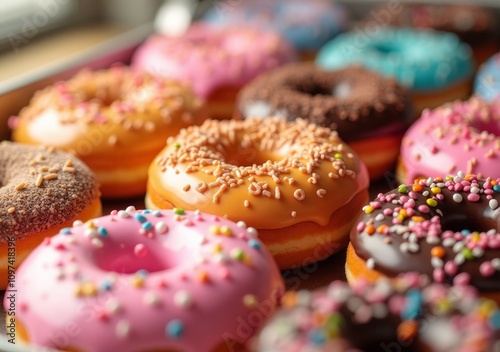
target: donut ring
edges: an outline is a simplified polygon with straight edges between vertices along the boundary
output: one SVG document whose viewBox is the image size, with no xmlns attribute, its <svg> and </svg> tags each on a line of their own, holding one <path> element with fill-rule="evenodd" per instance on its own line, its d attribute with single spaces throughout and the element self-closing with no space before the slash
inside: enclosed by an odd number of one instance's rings
<svg viewBox="0 0 500 352">
<path fill-rule="evenodd" d="M 44 238 L 56 232 L 79 218 L 86 220 L 101 214 L 101 206 L 98 188 L 95 178 L 86 165 L 72 155 L 49 148 L 32 146 L 3 141 L 0 145 L 0 254 L 0 290 L 7 287 L 9 270 L 17 267 L 34 247 L 41 243 Z M 15 249 L 15 256 L 9 255 L 11 248 Z"/>
<path fill-rule="evenodd" d="M 241 87 L 260 74 L 283 64 L 294 61 L 296 57 L 295 52 L 289 43 L 277 33 L 250 26 L 235 25 L 223 28 L 205 23 L 199 22 L 192 24 L 186 32 L 179 36 L 153 35 L 137 50 L 132 58 L 133 67 L 164 77 L 178 80 L 190 86 L 197 95 L 205 99 L 207 109 L 211 118 L 224 119 L 230 119 L 234 109 L 235 97 Z"/>
<path fill-rule="evenodd" d="M 169 139 L 165 148 L 155 159 L 149 168 L 148 190 L 146 196 L 146 206 L 151 209 L 179 207 L 186 209 L 195 209 L 233 220 L 240 219 L 259 231 L 261 240 L 265 243 L 281 268 L 305 265 L 304 260 L 315 261 L 325 258 L 342 248 L 354 214 L 360 209 L 360 204 L 367 197 L 368 177 L 366 168 L 348 146 L 339 139 L 337 133 L 299 119 L 292 123 L 276 118 L 256 119 L 221 121 L 209 120 L 200 126 L 193 126 L 182 130 L 178 136 Z"/>
<path fill-rule="evenodd" d="M 380 194 L 375 200 L 366 205 L 351 232 L 351 243 L 348 250 L 346 266 L 347 279 L 352 282 L 360 278 L 375 280 L 381 277 L 393 277 L 402 272 L 417 271 L 428 275 L 438 282 L 470 283 L 479 289 L 481 294 L 492 298 L 500 302 L 500 224 L 499 220 L 500 178 L 480 180 L 474 175 L 460 174 L 453 176 L 416 180 L 413 185 L 402 186 L 384 195 Z"/>
<path fill-rule="evenodd" d="M 421 117 L 408 130 L 403 138 L 397 170 L 397 178 L 400 183 L 411 184 L 414 179 L 421 177 L 433 177 L 446 174 L 456 173 L 460 170 L 475 174 L 480 178 L 487 176 L 495 178 L 500 177 L 500 164 L 498 157 L 500 146 L 500 104 L 494 102 L 488 103 L 474 97 L 467 101 L 450 103 L 436 109 L 424 111 Z"/>
<path fill-rule="evenodd" d="M 399 277 L 392 283 L 388 280 L 382 280 L 372 285 L 361 280 L 351 287 L 346 282 L 334 281 L 326 288 L 312 292 L 308 291 L 289 292 L 282 298 L 283 307 L 271 317 L 257 336 L 251 349 L 252 352 L 279 351 L 426 351 L 432 352 L 493 351 L 500 327 L 495 321 L 500 313 L 499 307 L 492 301 L 481 299 L 472 286 L 456 286 L 451 288 L 444 284 L 430 283 L 427 277 L 411 273 Z"/>
<path fill-rule="evenodd" d="M 118 66 L 108 70 L 96 71 L 83 71 L 68 81 L 57 83 L 36 93 L 29 106 L 23 109 L 13 121 L 14 128 L 12 137 L 14 141 L 32 144 L 41 144 L 72 152 L 79 157 L 93 170 L 101 184 L 101 190 L 104 197 L 111 198 L 131 197 L 144 194 L 147 176 L 147 167 L 156 154 L 163 148 L 166 138 L 177 133 L 180 129 L 192 124 L 200 123 L 206 118 L 201 113 L 201 102 L 189 89 L 177 82 L 154 77 L 149 74 Z"/>
<path fill-rule="evenodd" d="M 386 78 L 375 72 L 367 70 L 360 66 L 353 66 L 334 71 L 325 71 L 311 64 L 291 64 L 260 76 L 244 88 L 238 96 L 237 117 L 255 117 L 280 116 L 290 121 L 300 116 L 321 126 L 326 126 L 337 131 L 340 137 L 350 145 L 360 156 L 367 166 L 372 180 L 381 177 L 387 170 L 392 169 L 399 153 L 399 147 L 403 133 L 414 118 L 414 114 L 407 91 L 393 79 Z"/>
<path fill-rule="evenodd" d="M 474 87 L 474 94 L 479 97 L 487 101 L 493 101 L 499 97 L 500 97 L 500 53 L 497 53 L 486 61 L 480 68 L 475 78 Z"/>
<path fill-rule="evenodd" d="M 387 27 L 373 32 L 369 31 L 369 38 L 364 31 L 353 31 L 341 34 L 323 46 L 317 56 L 316 63 L 326 69 L 337 69 L 354 64 L 360 64 L 387 76 L 394 77 L 404 86 L 410 89 L 412 93 L 412 98 L 416 111 L 420 113 L 423 109 L 437 107 L 445 102 L 457 99 L 464 99 L 470 95 L 470 83 L 474 68 L 471 48 L 452 33 L 447 33 L 430 30 L 416 30 L 408 28 L 391 28 Z"/>
<path fill-rule="evenodd" d="M 284 290 L 283 280 L 271 256 L 257 238 L 255 230 L 245 225 L 198 212 L 186 212 L 179 209 L 162 211 L 136 210 L 130 207 L 123 211 L 114 211 L 108 216 L 77 223 L 44 242 L 26 260 L 17 272 L 19 307 L 16 311 L 15 323 L 21 339 L 34 345 L 76 351 L 214 351 L 219 345 L 234 352 L 234 346 L 244 342 L 274 309 Z M 78 333 L 67 333 L 70 326 L 78 327 Z M 7 296 L 5 302 L 6 309 L 9 303 Z"/>
</svg>

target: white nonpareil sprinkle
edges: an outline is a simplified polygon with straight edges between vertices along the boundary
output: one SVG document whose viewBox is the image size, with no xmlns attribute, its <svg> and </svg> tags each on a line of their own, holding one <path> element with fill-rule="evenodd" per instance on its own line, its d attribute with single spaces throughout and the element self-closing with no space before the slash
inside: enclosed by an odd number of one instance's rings
<svg viewBox="0 0 500 352">
<path fill-rule="evenodd" d="M 126 320 L 121 320 L 119 321 L 118 321 L 115 329 L 116 335 L 120 338 L 124 338 L 130 335 L 130 323 Z"/>
<path fill-rule="evenodd" d="M 456 201 L 454 202 L 458 203 L 462 202 L 463 199 L 462 195 L 461 195 L 457 193 L 456 192 L 453 196 L 453 201 Z"/>
</svg>

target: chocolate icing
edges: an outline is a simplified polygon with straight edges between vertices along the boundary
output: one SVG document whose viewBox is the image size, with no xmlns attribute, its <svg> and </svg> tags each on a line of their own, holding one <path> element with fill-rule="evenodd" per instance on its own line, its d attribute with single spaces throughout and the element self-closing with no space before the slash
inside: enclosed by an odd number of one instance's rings
<svg viewBox="0 0 500 352">
<path fill-rule="evenodd" d="M 377 131 L 400 132 L 406 128 L 413 114 L 408 98 L 406 90 L 393 79 L 387 78 L 359 66 L 354 66 L 335 71 L 324 71 L 311 64 L 300 63 L 287 65 L 260 76 L 249 84 L 240 92 L 237 102 L 237 113 L 243 117 L 264 117 L 277 115 L 292 121 L 299 116 L 319 125 L 329 127 L 338 131 L 341 138 L 347 142 L 360 139 Z"/>
<path fill-rule="evenodd" d="M 75 217 L 94 201 L 99 195 L 98 185 L 93 174 L 85 164 L 71 154 L 44 147 L 26 145 L 4 141 L 0 145 L 0 243 L 12 237 L 19 239 L 31 234 L 42 231 L 63 223 Z"/>
<path fill-rule="evenodd" d="M 443 180 L 433 179 L 417 181 L 422 191 L 412 191 L 412 185 L 398 188 L 378 197 L 366 207 L 356 222 L 359 225 L 351 230 L 351 241 L 357 255 L 366 261 L 372 258 L 375 269 L 392 278 L 401 272 L 416 271 L 432 276 L 438 281 L 453 282 L 461 272 L 470 275 L 470 282 L 484 293 L 500 290 L 500 239 L 500 209 L 498 205 L 500 198 L 500 187 L 493 185 L 500 180 L 477 180 L 474 175 L 466 175 L 460 174 Z M 443 248 L 445 253 L 441 259 L 445 265 L 440 267 L 439 259 L 432 259 L 431 249 L 438 246 Z M 404 216 L 399 224 L 393 224 L 401 215 L 400 208 L 413 209 L 415 214 Z M 439 272 L 445 268 L 448 262 L 457 264 L 456 273 Z M 412 221 L 412 216 L 423 217 L 424 222 Z M 369 225 L 381 229 L 370 235 L 371 229 Z M 381 225 L 387 225 L 386 233 L 377 233 L 382 231 Z M 455 241 L 444 239 L 453 233 Z M 409 206 L 409 199 L 413 199 L 416 206 Z M 462 256 L 473 256 L 461 263 Z M 384 215 L 386 209 L 392 210 L 392 214 Z M 427 200 L 432 204 L 432 199 L 436 202 L 435 206 L 428 205 Z M 479 200 L 468 200 L 468 197 L 474 199 L 476 193 Z M 419 206 L 425 206 L 424 211 L 419 211 Z M 490 273 L 485 275 L 488 265 Z M 462 198 L 461 202 L 457 202 L 458 198 Z M 468 247 L 470 251 L 460 247 Z M 429 238 L 434 237 L 433 243 Z"/>
</svg>

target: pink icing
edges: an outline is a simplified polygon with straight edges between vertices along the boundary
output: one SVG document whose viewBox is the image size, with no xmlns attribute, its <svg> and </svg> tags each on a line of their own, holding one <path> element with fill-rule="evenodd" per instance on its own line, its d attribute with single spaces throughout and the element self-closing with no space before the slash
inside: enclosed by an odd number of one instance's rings
<svg viewBox="0 0 500 352">
<path fill-rule="evenodd" d="M 431 177 L 441 176 L 462 171 L 476 174 L 480 179 L 489 176 L 496 178 L 500 177 L 500 103 L 488 103 L 474 97 L 467 101 L 459 101 L 445 105 L 433 110 L 425 110 L 420 119 L 413 124 L 404 136 L 401 148 L 401 157 L 407 169 L 406 183 L 411 184 L 418 176 Z"/>
<path fill-rule="evenodd" d="M 283 280 L 271 256 L 256 237 L 254 229 L 209 215 L 194 212 L 172 211 L 140 211 L 131 208 L 65 229 L 36 248 L 19 269 L 16 278 L 19 306 L 15 315 L 26 329 L 33 344 L 56 348 L 72 347 L 84 351 L 128 351 L 169 349 L 188 351 L 210 351 L 222 341 L 232 346 L 231 338 L 244 342 L 275 308 L 275 301 L 284 290 Z"/>
<path fill-rule="evenodd" d="M 190 27 L 186 33 L 178 37 L 170 37 L 155 35 L 149 38 L 136 52 L 132 60 L 132 65 L 150 72 L 154 74 L 179 80 L 190 85 L 197 95 L 206 98 L 216 89 L 222 87 L 241 87 L 259 74 L 281 65 L 295 60 L 296 56 L 290 44 L 283 39 L 279 34 L 254 28 L 237 26 L 222 28 L 202 23 L 196 23 Z"/>
</svg>

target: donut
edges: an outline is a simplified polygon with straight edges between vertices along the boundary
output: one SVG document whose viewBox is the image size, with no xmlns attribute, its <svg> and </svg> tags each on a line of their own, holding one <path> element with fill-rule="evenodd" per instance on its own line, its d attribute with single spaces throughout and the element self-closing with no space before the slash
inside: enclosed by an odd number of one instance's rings
<svg viewBox="0 0 500 352">
<path fill-rule="evenodd" d="M 241 87 L 257 75 L 270 69 L 295 60 L 296 55 L 290 44 L 278 34 L 273 32 L 265 32 L 257 28 L 250 27 L 234 26 L 227 28 L 221 28 L 205 23 L 195 23 L 181 36 L 172 36 L 152 35 L 135 53 L 132 58 L 132 66 L 150 72 L 155 75 L 176 79 L 190 85 L 195 93 L 207 102 L 206 108 L 212 118 L 224 119 L 230 118 L 234 109 L 234 102 L 236 94 Z"/>
<path fill-rule="evenodd" d="M 497 28 L 495 17 L 491 9 L 471 4 L 459 3 L 455 4 L 451 3 L 399 3 L 400 7 L 395 11 L 390 11 L 390 16 L 387 12 L 387 6 L 382 5 L 369 13 L 370 15 L 377 14 L 375 18 L 387 25 L 393 26 L 408 27 L 418 29 L 432 29 L 456 34 L 460 39 L 470 45 L 473 51 L 476 63 L 482 63 L 499 49 L 495 36 Z M 369 16 L 370 21 L 373 16 Z"/>
<path fill-rule="evenodd" d="M 146 186 L 147 167 L 156 154 L 162 149 L 168 136 L 175 135 L 180 129 L 189 125 L 202 122 L 207 116 L 202 110 L 202 102 L 186 87 L 176 81 L 159 78 L 143 72 L 122 66 L 118 66 L 110 69 L 97 71 L 84 70 L 67 81 L 57 83 L 36 93 L 28 106 L 10 121 L 13 128 L 12 137 L 14 141 L 30 144 L 41 144 L 72 152 L 79 157 L 92 169 L 100 183 L 103 196 L 107 198 L 123 198 L 144 195 Z"/>
<path fill-rule="evenodd" d="M 353 31 L 341 34 L 323 46 L 320 50 L 315 62 L 320 66 L 327 69 L 337 69 L 354 63 L 363 65 L 385 75 L 397 78 L 403 85 L 411 90 L 415 108 L 419 113 L 425 108 L 432 108 L 451 100 L 467 98 L 470 94 L 472 73 L 474 68 L 474 64 L 470 47 L 453 34 L 430 30 L 417 30 L 406 28 L 378 28 L 378 31 Z"/>
<path fill-rule="evenodd" d="M 166 209 L 176 207 L 191 210 L 198 210 L 235 221 L 239 219 L 258 230 L 261 239 L 282 269 L 310 264 L 325 258 L 345 247 L 348 234 L 354 218 L 366 202 L 369 180 L 366 168 L 351 148 L 339 139 L 337 133 L 301 119 L 291 122 L 272 117 L 264 119 L 228 120 L 208 120 L 200 126 L 191 126 L 168 140 L 166 146 L 151 163 L 145 202 L 147 207 Z"/>
<path fill-rule="evenodd" d="M 474 94 L 479 97 L 485 100 L 490 101 L 494 100 L 500 96 L 500 53 L 497 53 L 486 61 L 480 68 L 475 78 L 474 87 Z"/>
<path fill-rule="evenodd" d="M 358 66 L 352 66 L 333 71 L 327 71 L 305 63 L 287 65 L 260 76 L 244 87 L 238 96 L 236 114 L 239 118 L 277 116 L 292 121 L 299 116 L 315 123 L 336 130 L 341 138 L 353 148 L 367 166 L 371 179 L 377 179 L 393 168 L 399 152 L 402 135 L 413 119 L 414 113 L 407 91 L 392 78 L 386 78 L 377 73 Z"/>
<path fill-rule="evenodd" d="M 402 140 L 400 156 L 397 167 L 397 180 L 402 183 L 412 183 L 415 178 L 422 177 L 433 177 L 455 173 L 461 170 L 467 173 L 474 173 L 480 178 L 487 176 L 500 177 L 500 163 L 497 158 L 500 152 L 500 103 L 488 103 L 474 97 L 466 101 L 458 101 L 446 104 L 433 110 L 427 110 L 423 112 L 421 117 L 409 128 Z"/>
<path fill-rule="evenodd" d="M 350 234 L 351 243 L 348 248 L 346 267 L 347 278 L 351 283 L 359 278 L 375 280 L 381 277 L 393 277 L 402 272 L 418 271 L 431 277 L 437 282 L 469 283 L 478 288 L 481 294 L 500 302 L 500 224 L 499 220 L 500 178 L 478 179 L 476 175 L 460 172 L 453 176 L 439 177 L 416 180 L 413 184 L 403 185 L 385 194 L 380 194 L 365 206 Z"/>
<path fill-rule="evenodd" d="M 275 308 L 277 300 L 284 290 L 283 280 L 271 256 L 256 236 L 256 231 L 242 222 L 236 223 L 211 215 L 179 209 L 167 210 L 140 210 L 130 207 L 125 210 L 113 211 L 110 215 L 83 222 L 79 221 L 61 231 L 36 248 L 17 271 L 17 304 L 13 315 L 7 315 L 7 321 L 14 324 L 18 339 L 33 345 L 75 351 L 216 351 L 233 351 L 242 344 Z M 3 304 L 8 312 L 10 302 L 6 296 Z"/>
<path fill-rule="evenodd" d="M 300 0 L 279 0 L 275 1 L 257 0 L 238 2 L 234 4 L 226 2 L 220 2 L 205 12 L 202 18 L 203 21 L 215 24 L 223 27 L 243 24 L 280 32 L 294 47 L 305 61 L 314 59 L 315 54 L 320 47 L 339 33 L 345 30 L 348 24 L 348 15 L 344 6 L 335 1 L 315 0 L 306 3 Z"/>
<path fill-rule="evenodd" d="M 292 352 L 305 351 L 353 351 L 386 351 L 473 352 L 496 351 L 500 345 L 498 337 L 500 309 L 496 303 L 478 296 L 477 291 L 471 286 L 463 285 L 450 287 L 443 284 L 430 282 L 426 276 L 413 273 L 409 273 L 398 277 L 393 283 L 385 279 L 373 284 L 361 280 L 351 287 L 344 281 L 334 281 L 325 288 L 314 291 L 287 292 L 282 298 L 283 306 L 268 321 L 253 341 L 251 351 L 255 352 L 288 351 Z"/>
<path fill-rule="evenodd" d="M 46 237 L 53 234 L 78 218 L 86 220 L 101 215 L 101 208 L 100 195 L 95 177 L 85 164 L 72 155 L 49 148 L 38 146 L 31 146 L 5 141 L 1 141 L 0 147 L 0 290 L 4 290 L 8 284 L 15 281 L 15 270 L 30 252 L 34 248 Z"/>
</svg>

